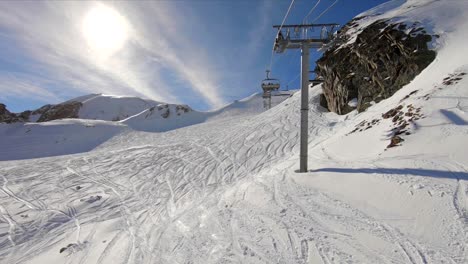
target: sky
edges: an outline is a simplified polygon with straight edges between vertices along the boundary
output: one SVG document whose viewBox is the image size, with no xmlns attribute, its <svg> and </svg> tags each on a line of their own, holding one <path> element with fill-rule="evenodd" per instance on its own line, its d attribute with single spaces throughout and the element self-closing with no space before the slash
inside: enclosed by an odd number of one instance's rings
<svg viewBox="0 0 468 264">
<path fill-rule="evenodd" d="M 289 50 L 281 54 L 271 54 L 276 32 L 271 25 L 281 23 L 290 5 L 290 0 L 191 0 L 154 1 L 0 1 L 0 103 L 4 103 L 11 112 L 18 112 L 37 108 L 45 104 L 59 103 L 85 94 L 98 93 L 142 97 L 162 102 L 187 104 L 195 109 L 203 111 L 214 109 L 261 91 L 260 83 L 271 63 L 271 76 L 280 80 L 283 89 L 299 89 L 300 50 Z M 360 13 L 387 1 L 385 0 L 340 0 L 314 23 L 337 23 L 342 25 Z M 313 21 L 337 0 L 295 0 L 285 24 L 296 24 Z M 311 51 L 311 70 L 322 53 Z M 317 3 L 317 6 L 306 20 L 303 19 Z"/>
</svg>

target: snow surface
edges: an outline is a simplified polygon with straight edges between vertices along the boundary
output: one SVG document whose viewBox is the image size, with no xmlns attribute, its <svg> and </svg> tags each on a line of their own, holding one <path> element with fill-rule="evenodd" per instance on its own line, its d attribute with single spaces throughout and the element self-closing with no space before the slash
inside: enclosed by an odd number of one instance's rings
<svg viewBox="0 0 468 264">
<path fill-rule="evenodd" d="M 213 111 L 201 112 L 190 109 L 187 113 L 182 109 L 180 105 L 166 104 L 160 104 L 156 107 L 145 110 L 122 121 L 122 123 L 126 124 L 133 129 L 141 131 L 154 132 L 163 132 L 200 123 L 213 121 L 217 120 L 228 119 L 243 117 L 245 118 L 252 115 L 258 114 L 265 111 L 265 107 L 264 100 L 261 93 L 256 93 L 244 99 L 239 100 Z M 275 96 L 272 96 L 272 108 L 285 100 L 298 90 L 296 90 L 278 92 Z M 164 117 L 165 112 L 168 116 Z"/>
<path fill-rule="evenodd" d="M 201 112 L 192 109 L 185 105 L 169 104 L 136 97 L 118 96 L 98 94 L 92 94 L 79 97 L 72 99 L 66 102 L 75 101 L 83 104 L 78 113 L 78 118 L 83 119 L 88 119 L 114 121 L 122 121 L 125 123 L 135 125 L 133 128 L 148 131 L 158 132 L 170 130 L 181 127 L 186 125 L 179 126 L 171 123 L 196 124 L 208 120 L 216 120 L 224 118 L 230 118 L 240 115 L 248 115 L 261 113 L 265 110 L 261 93 L 256 93 L 244 99 L 236 101 L 213 111 Z M 166 105 L 170 107 L 171 112 L 178 116 L 177 120 L 173 122 L 171 117 L 169 124 L 163 124 L 156 115 L 157 112 L 165 112 Z M 298 90 L 277 92 L 272 98 L 272 106 L 276 106 Z M 180 118 L 182 111 L 176 111 L 177 106 L 183 106 L 189 108 L 191 113 L 189 117 Z M 164 109 L 155 110 L 150 108 L 157 108 L 162 105 Z M 131 121 L 129 119 L 137 119 Z"/>
<path fill-rule="evenodd" d="M 424 27 L 425 31 L 429 34 L 435 34 L 440 36 L 441 38 L 434 41 L 432 48 L 437 50 L 442 44 L 440 39 L 445 40 L 450 33 L 459 29 L 466 23 L 466 11 L 468 7 L 468 1 L 462 0 L 392 0 L 360 14 L 355 18 L 362 18 L 357 21 L 357 26 L 347 31 L 349 38 L 347 46 L 355 42 L 359 33 L 363 31 L 366 27 L 379 20 L 389 20 L 394 24 L 407 24 L 408 29 L 420 27 Z"/>
<path fill-rule="evenodd" d="M 117 134 L 133 130 L 151 132 L 162 132 L 205 122 L 251 116 L 265 111 L 263 104 L 263 98 L 259 92 L 247 98 L 227 105 L 214 111 L 202 112 L 195 111 L 184 105 L 168 104 L 134 97 L 112 96 L 97 94 L 88 95 L 69 100 L 82 102 L 83 106 L 80 110 L 78 119 L 68 119 L 39 123 L 0 124 L 0 160 L 13 160 L 37 158 L 86 152 L 94 149 Z M 286 96 L 273 97 L 272 106 L 276 105 L 288 98 L 295 91 L 282 91 Z M 121 121 L 109 121 L 122 119 Z M 94 120 L 99 118 L 104 120 Z"/>
<path fill-rule="evenodd" d="M 199 112 L 190 110 L 189 112 L 186 112 L 177 105 L 161 104 L 155 107 L 147 109 L 122 121 L 122 123 L 127 125 L 135 130 L 153 132 L 160 132 L 167 131 L 191 125 L 203 122 L 209 117 L 210 113 Z"/>
<path fill-rule="evenodd" d="M 268 111 L 258 114 L 226 118 L 160 133 L 125 130 L 87 153 L 38 159 L 0 162 L 0 263 L 438 263 L 468 263 L 468 153 L 468 89 L 468 64 L 463 47 L 468 37 L 467 3 L 463 1 L 430 2 L 442 13 L 458 8 L 451 18 L 460 22 L 456 30 L 446 32 L 441 40 L 436 60 L 413 81 L 390 98 L 372 106 L 364 113 L 353 112 L 343 117 L 325 112 L 318 106 L 320 86 L 311 88 L 309 154 L 310 173 L 298 173 L 299 93 Z M 423 118 L 412 122 L 400 146 L 387 149 L 394 125 L 391 119 L 383 119 L 382 114 L 400 105 L 406 110 L 412 107 L 419 108 Z M 370 128 L 351 133 L 358 125 L 378 119 Z M 444 21 L 434 20 L 435 26 Z"/>
<path fill-rule="evenodd" d="M 0 160 L 11 160 L 26 159 L 61 155 L 77 153 L 89 151 L 126 129 L 126 126 L 113 122 L 98 120 L 65 119 L 39 123 L 34 123 L 0 124 Z"/>
<path fill-rule="evenodd" d="M 98 94 L 96 95 L 89 95 L 73 99 L 70 101 L 77 101 L 83 104 L 78 113 L 78 117 L 82 119 L 94 119 L 112 121 L 118 121 L 134 115 L 154 106 L 161 104 L 161 102 L 135 97 L 114 96 L 108 95 Z"/>
</svg>

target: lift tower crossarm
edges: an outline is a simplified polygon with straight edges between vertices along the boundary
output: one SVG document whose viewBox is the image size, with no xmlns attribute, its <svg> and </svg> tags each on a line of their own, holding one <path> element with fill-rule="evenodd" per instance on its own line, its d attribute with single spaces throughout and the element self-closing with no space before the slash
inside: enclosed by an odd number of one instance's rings
<svg viewBox="0 0 468 264">
<path fill-rule="evenodd" d="M 308 48 L 321 48 L 330 41 L 333 37 L 333 33 L 340 24 L 332 23 L 326 24 L 303 24 L 279 25 L 275 25 L 272 27 L 278 29 L 278 34 L 275 41 L 274 50 L 277 53 L 283 53 L 287 49 L 301 49 L 304 44 L 308 44 Z M 307 37 L 308 34 L 312 34 L 316 36 Z M 283 34 L 283 29 L 286 29 L 286 34 Z M 298 34 L 302 31 L 303 34 Z M 291 34 L 291 28 L 293 32 Z M 313 30 L 317 28 L 317 30 Z"/>
</svg>

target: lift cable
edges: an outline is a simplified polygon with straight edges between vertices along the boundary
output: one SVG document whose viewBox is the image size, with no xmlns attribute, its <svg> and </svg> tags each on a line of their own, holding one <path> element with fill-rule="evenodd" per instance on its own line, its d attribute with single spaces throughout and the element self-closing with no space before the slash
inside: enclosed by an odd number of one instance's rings
<svg viewBox="0 0 468 264">
<path fill-rule="evenodd" d="M 318 6 L 320 4 L 321 0 L 317 0 L 317 2 L 315 4 L 303 19 L 303 24 L 305 24 L 307 20 L 307 19 L 314 11 Z M 300 71 L 294 78 L 290 79 L 291 80 L 287 83 L 287 87 L 288 86 L 293 82 L 298 79 L 299 75 L 300 77 Z M 283 54 L 285 53 L 281 53 L 281 55 Z M 292 54 L 291 52 L 290 54 Z M 291 57 L 292 59 L 292 56 Z"/>
<path fill-rule="evenodd" d="M 289 14 L 295 1 L 296 0 L 292 0 L 284 17 L 280 27 L 279 28 L 276 35 L 275 34 L 275 38 L 276 40 L 276 36 L 281 30 L 281 29 Z M 271 54 L 270 63 L 268 69 L 271 70 L 272 65 L 273 61 L 274 49 L 275 44 L 275 40 L 274 40 Z"/>
<path fill-rule="evenodd" d="M 335 0 L 335 2 L 334 2 L 326 9 L 316 18 L 310 23 L 313 23 L 319 19 L 321 17 L 333 7 L 339 0 Z"/>
<path fill-rule="evenodd" d="M 311 23 L 313 23 L 319 19 L 332 8 L 336 5 L 339 0 L 336 0 L 328 7 L 314 19 Z M 305 23 L 307 19 L 313 12 L 317 8 L 321 1 L 322 0 L 318 0 L 316 3 L 304 18 L 302 23 Z M 277 34 L 281 29 L 284 24 L 285 21 L 288 16 L 291 9 L 294 3 L 294 0 L 292 0 L 283 20 L 280 27 L 279 28 Z M 297 80 L 300 75 L 300 73 L 299 73 L 286 84 L 288 85 Z M 273 59 L 274 51 L 272 50 L 271 58 L 270 61 L 270 65 L 269 69 L 271 69 L 273 65 Z"/>
<path fill-rule="evenodd" d="M 336 5 L 339 0 L 335 0 L 333 3 L 314 19 L 311 23 L 313 23 L 323 16 L 326 13 L 335 5 Z M 309 15 L 313 12 L 320 2 L 322 0 L 318 0 L 314 7 L 309 12 L 306 16 L 303 21 L 304 24 L 306 20 Z M 299 76 L 298 74 L 297 76 L 288 83 L 288 85 L 292 82 L 296 80 Z"/>
<path fill-rule="evenodd" d="M 335 0 L 332 4 L 316 17 L 311 23 L 311 24 L 318 20 L 320 18 L 326 13 L 333 7 L 336 5 L 339 0 Z M 318 5 L 319 4 L 321 0 L 318 0 L 318 1 L 314 7 L 312 9 L 306 16 L 303 21 L 303 23 L 305 22 L 307 18 L 313 11 Z M 299 75 L 298 75 L 291 81 L 289 82 L 291 82 L 297 79 Z"/>
<path fill-rule="evenodd" d="M 292 80 L 287 83 L 287 86 L 296 80 L 297 80 L 301 73 L 299 72 Z"/>
<path fill-rule="evenodd" d="M 319 4 L 320 4 L 321 0 L 318 0 L 316 3 L 304 18 L 302 24 L 306 24 L 307 20 L 308 17 L 312 14 Z M 303 29 L 302 35 L 303 33 L 303 38 L 307 38 L 307 29 L 306 29 L 304 31 Z"/>
<path fill-rule="evenodd" d="M 283 20 L 279 28 L 278 27 L 278 32 L 276 33 L 279 33 L 281 31 L 282 27 L 288 16 L 293 5 L 295 0 L 292 0 L 285 16 L 283 19 Z"/>
<path fill-rule="evenodd" d="M 314 6 L 304 18 L 303 21 L 303 23 L 304 25 L 307 19 L 317 7 L 321 1 L 322 0 L 318 0 Z"/>
</svg>

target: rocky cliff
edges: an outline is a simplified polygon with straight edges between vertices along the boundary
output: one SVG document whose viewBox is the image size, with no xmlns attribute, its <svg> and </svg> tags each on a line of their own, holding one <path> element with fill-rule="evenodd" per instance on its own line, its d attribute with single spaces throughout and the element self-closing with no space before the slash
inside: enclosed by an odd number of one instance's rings
<svg viewBox="0 0 468 264">
<path fill-rule="evenodd" d="M 12 123 L 17 122 L 19 121 L 17 115 L 13 113 L 9 112 L 4 104 L 0 104 L 0 123 Z"/>
<path fill-rule="evenodd" d="M 365 17 L 359 17 L 354 19 L 346 25 L 338 32 L 335 40 L 328 48 L 321 59 L 317 60 L 316 74 L 324 79 L 322 105 L 331 111 L 340 114 L 345 114 L 355 109 L 362 112 L 374 102 L 376 103 L 391 96 L 397 91 L 412 80 L 435 59 L 436 53 L 428 47 L 428 44 L 439 36 L 427 33 L 423 26 L 417 22 L 413 23 L 395 23 L 390 19 L 378 20 L 358 31 L 354 28 L 361 26 L 359 21 Z"/>
<path fill-rule="evenodd" d="M 38 122 L 44 122 L 58 119 L 69 118 L 78 118 L 78 114 L 80 107 L 81 109 L 82 103 L 80 102 L 71 101 L 69 102 L 51 106 L 45 111 L 43 112 L 37 121 Z"/>
<path fill-rule="evenodd" d="M 54 105 L 45 105 L 42 107 L 33 111 L 28 110 L 20 113 L 12 113 L 7 110 L 5 104 L 0 104 L 0 123 L 32 122 L 36 121 L 39 122 L 44 122 L 58 119 L 69 118 L 78 118 L 78 113 L 83 103 L 79 102 L 70 101 L 65 103 Z"/>
</svg>

